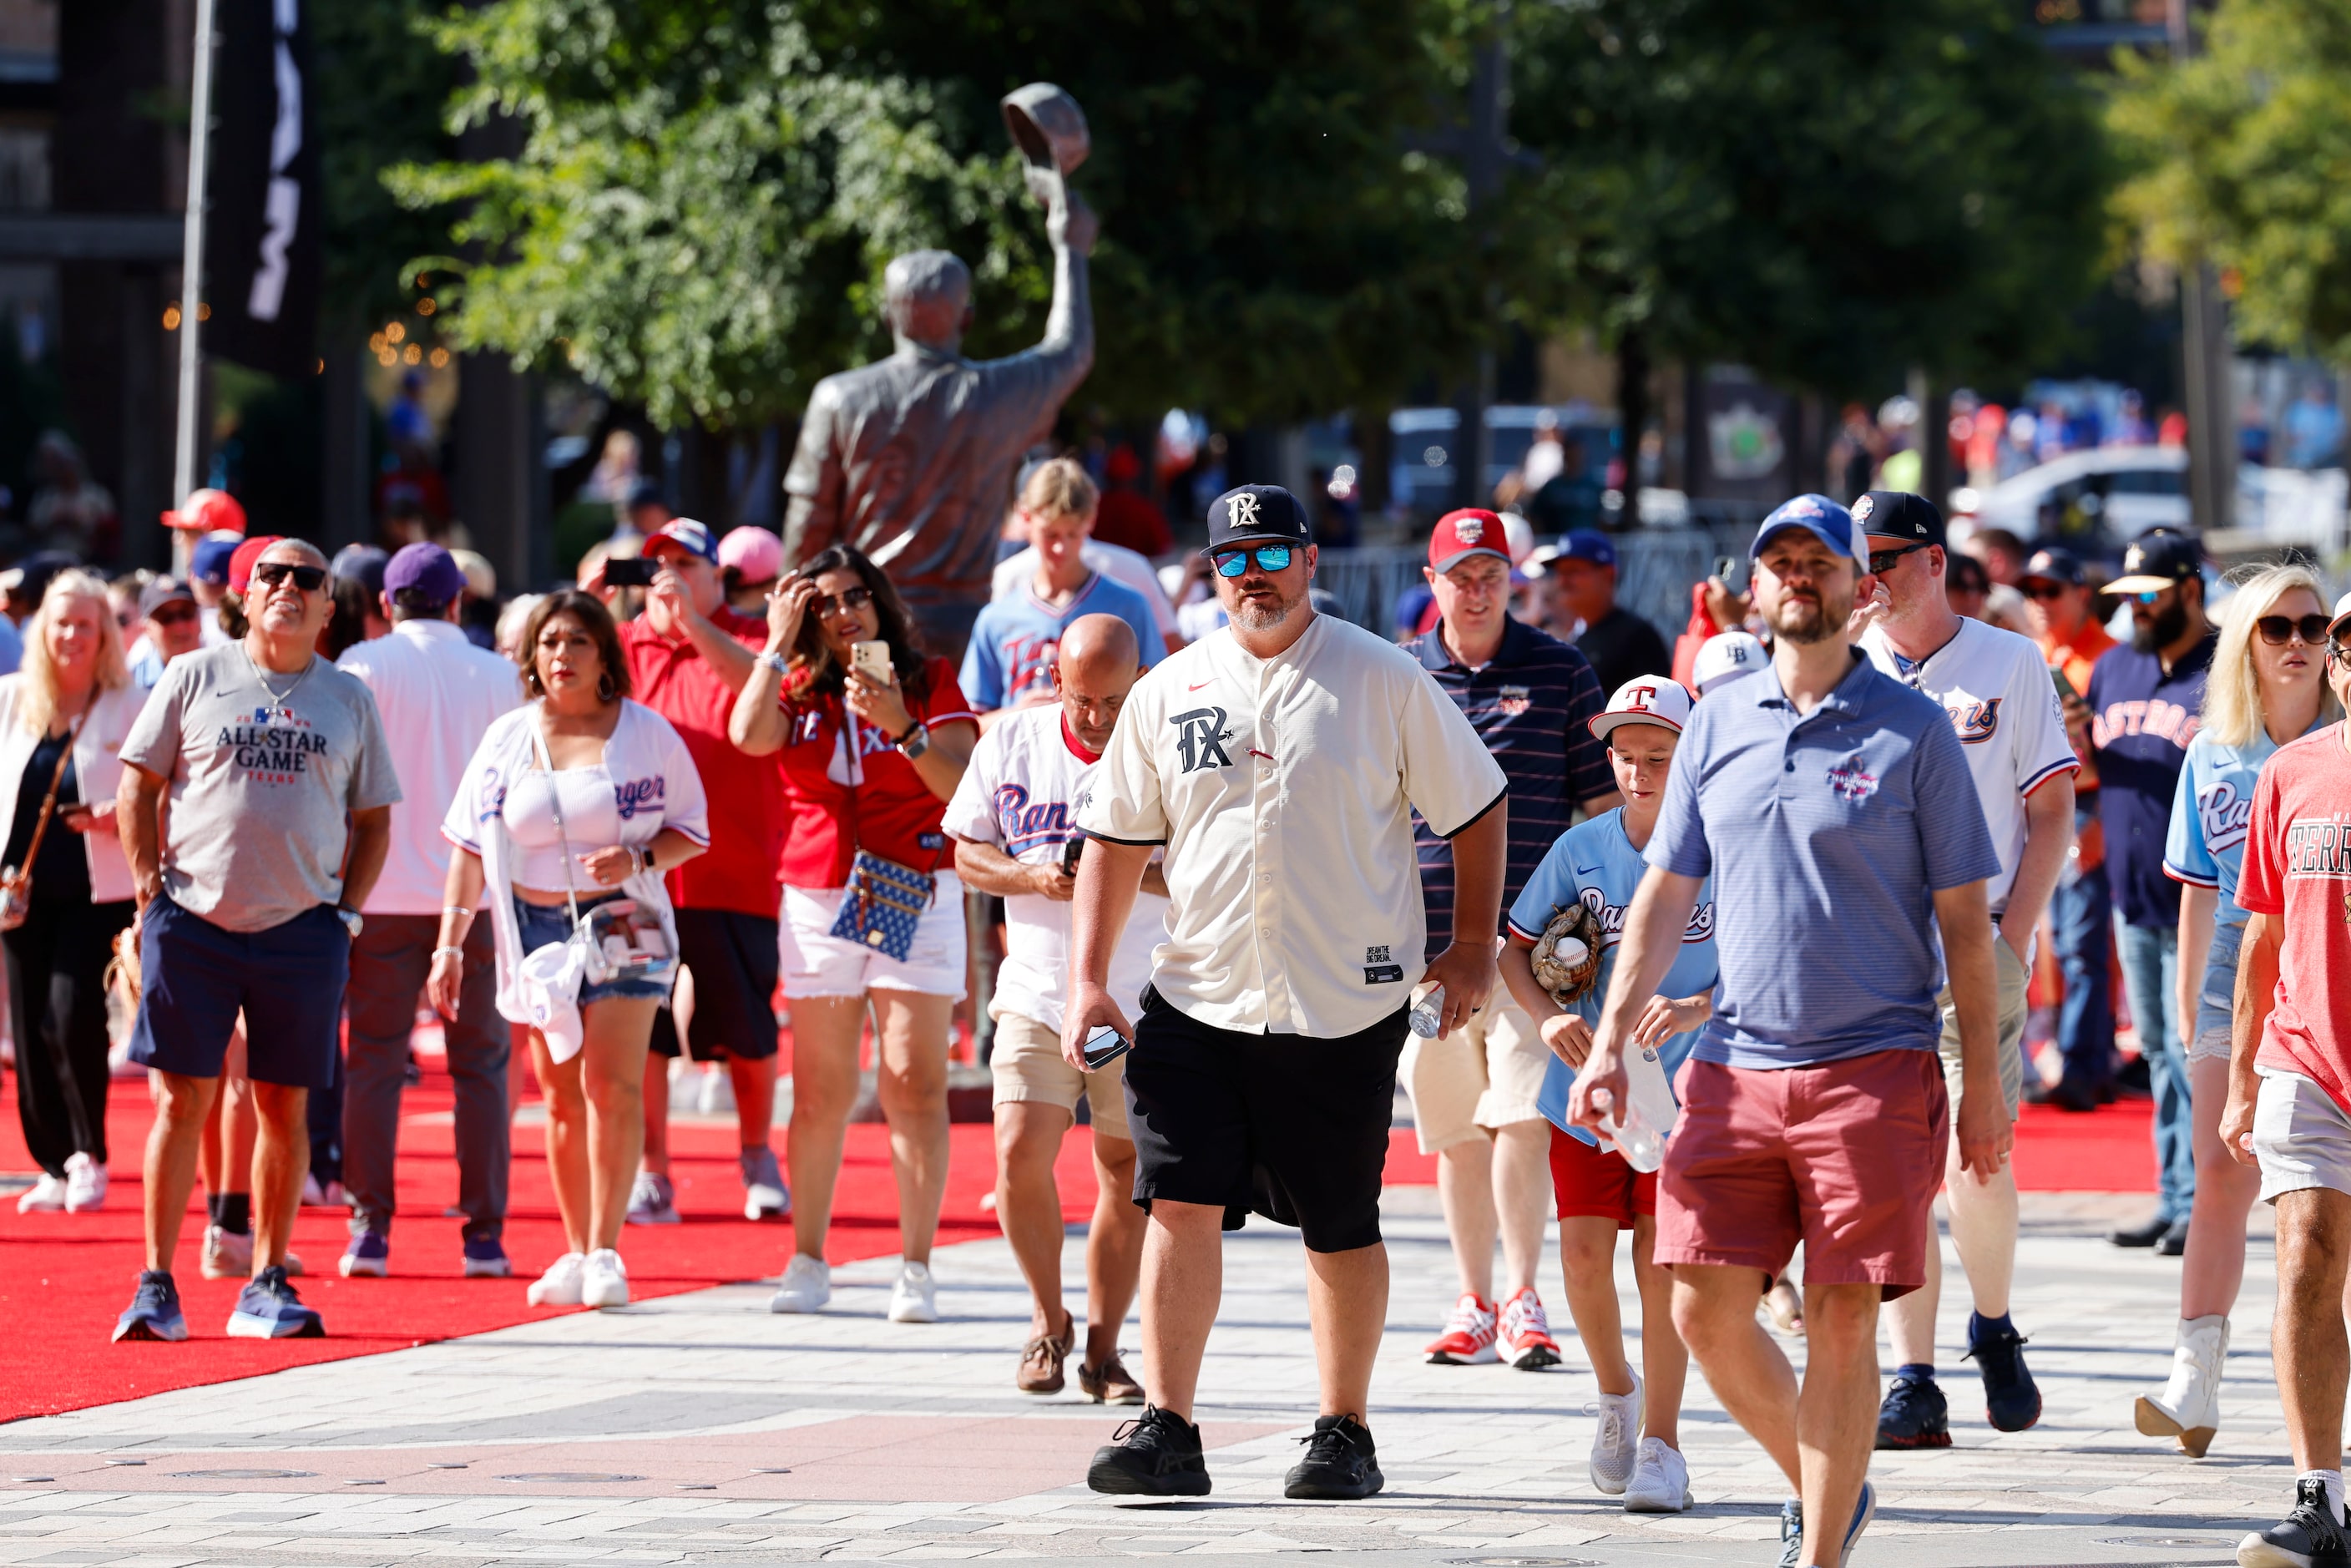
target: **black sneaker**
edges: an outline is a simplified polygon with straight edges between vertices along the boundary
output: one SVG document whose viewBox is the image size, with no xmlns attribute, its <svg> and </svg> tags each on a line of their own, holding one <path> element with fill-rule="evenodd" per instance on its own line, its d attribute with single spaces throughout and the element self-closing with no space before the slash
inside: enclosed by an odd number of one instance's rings
<svg viewBox="0 0 2351 1568">
<path fill-rule="evenodd" d="M 2159 1257 L 2175 1258 L 2184 1256 L 2189 1236 L 2189 1220 L 2182 1219 L 2173 1222 L 2157 1241 L 2154 1248 L 2155 1254 Z"/>
<path fill-rule="evenodd" d="M 2246 1536 L 2238 1547 L 2236 1560 L 2241 1568 L 2341 1568 L 2350 1558 L 2340 1521 L 2327 1503 L 2324 1483 L 2314 1478 L 2298 1479 L 2294 1506 L 2282 1521 L 2267 1529 Z"/>
<path fill-rule="evenodd" d="M 1362 1500 L 1382 1491 L 1385 1480 L 1377 1464 L 1373 1438 L 1367 1428 L 1353 1415 L 1318 1416 L 1311 1436 L 1304 1439 L 1306 1453 L 1285 1477 L 1285 1496 L 1290 1499 Z"/>
<path fill-rule="evenodd" d="M 2117 1247 L 2128 1249 L 2154 1248 L 2171 1228 L 2171 1221 L 2158 1216 L 2138 1226 L 2115 1228 L 2109 1235 L 2110 1243 Z"/>
<path fill-rule="evenodd" d="M 1981 1330 L 1980 1319 L 1971 1314 L 1969 1328 L 1969 1346 L 1965 1358 L 1975 1360 L 1983 1382 L 1987 1402 L 1986 1417 L 1991 1426 L 2002 1432 L 2024 1431 L 2036 1424 L 2043 1411 L 2042 1397 L 2021 1352 L 2027 1340 L 2011 1328 L 1996 1333 Z"/>
<path fill-rule="evenodd" d="M 1896 1377 L 1881 1406 L 1876 1444 L 1877 1449 L 1945 1448 L 1951 1445 L 1946 1397 L 1932 1378 Z"/>
<path fill-rule="evenodd" d="M 1089 1468 L 1087 1481 L 1092 1491 L 1111 1494 L 1153 1496 L 1204 1496 L 1212 1487 L 1205 1464 L 1198 1427 L 1172 1412 L 1146 1404 L 1141 1416 L 1118 1427 L 1112 1443 L 1098 1449 Z"/>
</svg>

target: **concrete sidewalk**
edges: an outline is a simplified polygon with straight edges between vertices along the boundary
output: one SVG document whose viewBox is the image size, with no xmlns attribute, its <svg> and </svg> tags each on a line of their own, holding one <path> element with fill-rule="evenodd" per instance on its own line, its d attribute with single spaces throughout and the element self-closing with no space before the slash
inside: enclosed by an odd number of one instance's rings
<svg viewBox="0 0 2351 1568">
<path fill-rule="evenodd" d="M 768 1316 L 766 1286 L 732 1287 L 0 1427 L 0 1563 L 293 1564 L 889 1561 L 1016 1556 L 1248 1558 L 1289 1552 L 1348 1552 L 1366 1563 L 1774 1563 L 1782 1479 L 1694 1379 L 1683 1430 L 1698 1507 L 1685 1516 L 1632 1517 L 1593 1490 L 1585 1472 L 1595 1388 L 1557 1303 L 1555 1251 L 1545 1270 L 1568 1364 L 1547 1374 L 1424 1365 L 1418 1354 L 1452 1301 L 1451 1264 L 1430 1188 L 1388 1195 L 1395 1282 L 1372 1416 L 1389 1490 L 1368 1504 L 1288 1503 L 1280 1483 L 1313 1415 L 1315 1389 L 1296 1235 L 1258 1222 L 1227 1242 L 1227 1291 L 1202 1389 L 1215 1495 L 1191 1503 L 1112 1504 L 1082 1489 L 1084 1461 L 1123 1417 L 1077 1397 L 1020 1396 L 1010 1381 L 1027 1322 L 1027 1297 L 1001 1241 L 955 1247 L 935 1258 L 945 1323 L 913 1327 L 883 1321 L 892 1261 L 845 1267 L 831 1310 L 815 1319 Z M 2225 1422 L 2211 1458 L 2193 1462 L 2130 1429 L 2131 1397 L 2161 1385 L 2176 1319 L 2177 1263 L 2108 1248 L 2102 1232 L 2145 1199 L 2030 1195 L 2014 1312 L 2047 1402 L 2038 1428 L 2001 1437 L 1983 1427 L 1973 1367 L 1959 1360 L 1965 1291 L 1944 1301 L 1943 1369 L 1959 1447 L 1946 1452 L 1877 1456 L 1880 1510 L 1855 1564 L 2225 1563 L 2242 1531 L 2282 1514 L 2292 1485 L 2265 1343 L 2274 1280 L 2267 1238 L 2257 1237 L 2235 1325 Z M 21 1333 L 8 1354 L 39 1354 Z"/>
</svg>

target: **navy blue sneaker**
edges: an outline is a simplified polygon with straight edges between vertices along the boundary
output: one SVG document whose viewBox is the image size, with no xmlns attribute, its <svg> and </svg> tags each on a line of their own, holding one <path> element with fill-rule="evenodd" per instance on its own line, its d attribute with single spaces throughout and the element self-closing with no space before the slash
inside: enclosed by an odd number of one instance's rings
<svg viewBox="0 0 2351 1568">
<path fill-rule="evenodd" d="M 340 1273 L 345 1278 L 385 1278 L 388 1274 L 389 1246 L 387 1238 L 371 1231 L 362 1231 L 351 1237 L 339 1264 Z"/>
<path fill-rule="evenodd" d="M 465 1278 L 506 1279 L 512 1276 L 511 1263 L 498 1238 L 467 1239 L 463 1245 L 463 1271 Z"/>
<path fill-rule="evenodd" d="M 247 1283 L 226 1325 L 227 1336 L 250 1338 L 324 1337 L 323 1324 L 319 1313 L 302 1304 L 282 1266 L 270 1266 Z"/>
<path fill-rule="evenodd" d="M 2011 1327 L 2002 1332 L 1983 1329 L 1980 1319 L 1970 1314 L 1967 1357 L 1976 1360 L 1985 1389 L 1988 1422 L 1998 1431 L 2019 1432 L 2035 1426 L 2043 1411 L 2043 1399 L 2021 1352 L 2027 1340 Z"/>
<path fill-rule="evenodd" d="M 128 1340 L 183 1342 L 189 1336 L 173 1278 L 168 1270 L 142 1270 L 131 1304 L 121 1315 L 112 1336 L 114 1343 Z"/>
<path fill-rule="evenodd" d="M 1805 1568 L 1802 1552 L 1803 1521 L 1802 1500 L 1789 1499 L 1783 1502 L 1780 1524 L 1782 1552 L 1778 1568 Z M 1855 1542 L 1874 1518 L 1876 1501 L 1874 1486 L 1865 1479 L 1841 1548 L 1836 1568 L 1842 1568 Z"/>
<path fill-rule="evenodd" d="M 1897 1376 L 1891 1384 L 1881 1408 L 1875 1447 L 1879 1449 L 1915 1449 L 1949 1448 L 1952 1444 L 1948 1424 L 1948 1404 L 1940 1388 L 1931 1378 Z"/>
</svg>

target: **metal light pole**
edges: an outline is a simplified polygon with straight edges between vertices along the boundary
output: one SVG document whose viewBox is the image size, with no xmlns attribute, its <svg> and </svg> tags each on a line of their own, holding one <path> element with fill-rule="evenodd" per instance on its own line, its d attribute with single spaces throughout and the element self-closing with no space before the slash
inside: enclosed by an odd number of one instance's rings
<svg viewBox="0 0 2351 1568">
<path fill-rule="evenodd" d="M 183 238 L 179 378 L 172 503 L 177 507 L 195 486 L 201 396 L 200 326 L 212 109 L 215 0 L 196 0 L 189 131 L 189 165 Z M 184 574 L 193 541 L 184 531 L 175 531 L 174 570 Z"/>
</svg>

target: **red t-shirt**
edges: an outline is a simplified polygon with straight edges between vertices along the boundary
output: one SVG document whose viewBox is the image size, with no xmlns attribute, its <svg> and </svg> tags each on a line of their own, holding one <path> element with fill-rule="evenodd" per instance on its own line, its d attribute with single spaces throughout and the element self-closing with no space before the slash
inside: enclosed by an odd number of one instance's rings
<svg viewBox="0 0 2351 1568">
<path fill-rule="evenodd" d="M 857 849 L 926 873 L 952 863 L 951 849 L 941 827 L 946 802 L 933 794 L 886 734 L 856 723 L 863 782 L 853 786 L 841 780 L 847 771 L 847 747 L 841 745 L 844 708 L 837 694 L 806 701 L 783 700 L 789 724 L 779 758 L 787 822 L 780 876 L 785 885 L 815 891 L 844 886 Z M 948 661 L 935 657 L 927 661 L 928 695 L 907 705 L 912 715 L 935 729 L 952 722 L 979 725 Z"/>
<path fill-rule="evenodd" d="M 2351 1112 L 2351 753 L 2346 750 L 2346 726 L 2340 722 L 2281 747 L 2263 767 L 2256 789 L 2237 896 L 2241 905 L 2252 913 L 2283 918 L 2277 996 L 2260 1044 L 2257 1064 L 2306 1075 Z"/>
<path fill-rule="evenodd" d="M 680 908 L 722 910 L 777 918 L 780 896 L 778 873 L 782 844 L 783 793 L 773 758 L 747 756 L 730 743 L 726 729 L 734 695 L 689 638 L 667 639 L 653 630 L 649 618 L 640 617 L 618 628 L 636 699 L 669 720 L 683 739 L 700 774 L 709 803 L 710 850 L 667 874 L 669 897 Z M 767 622 L 721 606 L 711 619 L 720 630 L 755 651 L 764 645 Z"/>
</svg>

